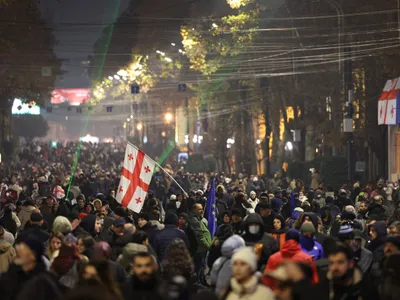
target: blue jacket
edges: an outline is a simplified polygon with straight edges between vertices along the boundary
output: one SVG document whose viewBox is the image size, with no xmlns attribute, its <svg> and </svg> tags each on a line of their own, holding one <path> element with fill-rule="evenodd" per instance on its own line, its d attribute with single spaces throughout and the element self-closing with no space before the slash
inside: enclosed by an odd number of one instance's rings
<svg viewBox="0 0 400 300">
<path fill-rule="evenodd" d="M 313 238 L 309 238 L 302 236 L 300 238 L 300 243 L 302 251 L 312 256 L 314 261 L 324 258 L 324 254 L 323 249 L 320 243 L 317 242 L 313 236 Z"/>
<path fill-rule="evenodd" d="M 163 259 L 165 255 L 167 249 L 170 244 L 176 239 L 181 239 L 186 245 L 188 249 L 190 245 L 187 237 L 183 231 L 179 229 L 174 225 L 165 225 L 165 228 L 159 231 L 156 231 L 155 235 L 153 239 L 153 246 L 158 258 L 158 259 L 160 263 Z"/>
</svg>

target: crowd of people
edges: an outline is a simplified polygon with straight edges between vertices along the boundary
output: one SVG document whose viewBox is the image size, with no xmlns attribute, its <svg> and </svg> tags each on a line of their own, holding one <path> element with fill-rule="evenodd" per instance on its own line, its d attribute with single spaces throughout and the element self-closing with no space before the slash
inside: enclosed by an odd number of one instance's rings
<svg viewBox="0 0 400 300">
<path fill-rule="evenodd" d="M 257 176 L 241 174 L 230 176 L 223 174 L 188 174 L 181 171 L 172 172 L 173 167 L 168 167 L 175 181 L 159 172 L 154 174 L 142 211 L 138 214 L 120 205 L 114 197 L 119 181 L 119 171 L 124 153 L 123 148 L 110 145 L 81 145 L 79 160 L 74 145 L 55 147 L 45 144 L 30 144 L 22 149 L 17 161 L 0 166 L 1 182 L 0 193 L 0 298 L 6 300 L 45 299 L 118 299 L 122 300 L 139 299 L 184 299 L 263 300 L 328 299 L 332 300 L 399 299 L 400 267 L 400 206 L 398 184 L 380 179 L 362 186 L 359 181 L 350 186 L 345 184 L 336 191 L 323 183 L 310 179 L 309 188 L 299 179 L 283 185 L 266 183 Z"/>
</svg>

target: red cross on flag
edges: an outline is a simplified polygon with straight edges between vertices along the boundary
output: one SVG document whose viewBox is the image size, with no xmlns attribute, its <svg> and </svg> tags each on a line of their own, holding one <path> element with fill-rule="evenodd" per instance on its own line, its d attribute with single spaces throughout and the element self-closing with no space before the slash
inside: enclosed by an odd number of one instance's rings
<svg viewBox="0 0 400 300">
<path fill-rule="evenodd" d="M 116 200 L 124 206 L 132 210 L 137 213 L 140 213 L 144 203 L 149 187 L 150 182 L 152 178 L 155 162 L 148 156 L 145 153 L 129 143 L 128 143 L 126 148 L 124 161 L 120 183 L 117 191 Z"/>
<path fill-rule="evenodd" d="M 400 88 L 400 78 L 395 78 L 397 79 L 388 80 L 386 83 L 378 102 L 378 126 L 383 124 L 388 125 L 393 125 L 397 124 L 398 115 L 397 112 L 397 99 L 399 94 Z"/>
</svg>

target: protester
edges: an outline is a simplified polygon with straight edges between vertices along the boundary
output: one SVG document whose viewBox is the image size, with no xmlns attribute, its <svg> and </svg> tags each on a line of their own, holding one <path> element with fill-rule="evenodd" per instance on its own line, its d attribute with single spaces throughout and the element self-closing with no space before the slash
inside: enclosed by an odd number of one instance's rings
<svg viewBox="0 0 400 300">
<path fill-rule="evenodd" d="M 238 300 L 244 298 L 250 300 L 265 300 L 274 299 L 274 295 L 270 289 L 258 283 L 258 277 L 254 274 L 257 270 L 257 257 L 252 248 L 248 247 L 244 247 L 235 252 L 235 253 L 232 257 L 232 277 L 226 290 L 222 294 L 222 299 L 227 300 Z"/>
</svg>

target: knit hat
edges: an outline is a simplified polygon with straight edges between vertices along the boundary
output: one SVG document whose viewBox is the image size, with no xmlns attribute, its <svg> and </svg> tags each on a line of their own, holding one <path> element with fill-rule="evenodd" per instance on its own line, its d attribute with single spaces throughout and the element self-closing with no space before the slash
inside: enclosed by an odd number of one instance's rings
<svg viewBox="0 0 400 300">
<path fill-rule="evenodd" d="M 164 224 L 167 225 L 173 225 L 177 226 L 178 224 L 179 219 L 177 215 L 172 213 L 167 213 L 165 217 Z"/>
<path fill-rule="evenodd" d="M 315 232 L 315 228 L 313 224 L 311 223 L 306 222 L 304 223 L 303 223 L 300 229 L 302 234 L 304 233 L 308 233 L 310 232 L 314 234 Z"/>
<path fill-rule="evenodd" d="M 338 238 L 341 240 L 346 240 L 353 239 L 354 235 L 353 232 L 353 228 L 347 223 L 345 223 L 341 225 L 338 233 Z"/>
<path fill-rule="evenodd" d="M 287 231 L 286 236 L 286 241 L 290 240 L 294 240 L 298 242 L 299 242 L 300 238 L 300 233 L 295 229 L 291 229 Z"/>
<path fill-rule="evenodd" d="M 256 196 L 256 192 L 255 191 L 251 191 L 250 194 L 250 196 Z"/>
<path fill-rule="evenodd" d="M 30 221 L 33 222 L 39 222 L 43 221 L 43 216 L 42 214 L 37 212 L 33 212 L 30 217 Z"/>
<path fill-rule="evenodd" d="M 34 253 L 37 261 L 40 261 L 44 253 L 44 246 L 42 242 L 36 238 L 31 236 L 32 237 L 30 237 L 22 242 L 23 243 Z"/>
<path fill-rule="evenodd" d="M 236 261 L 240 260 L 240 261 L 244 262 L 249 265 L 252 271 L 255 272 L 257 269 L 257 259 L 254 251 L 253 248 L 249 247 L 243 247 L 236 251 L 232 257 L 232 264 Z"/>
</svg>

